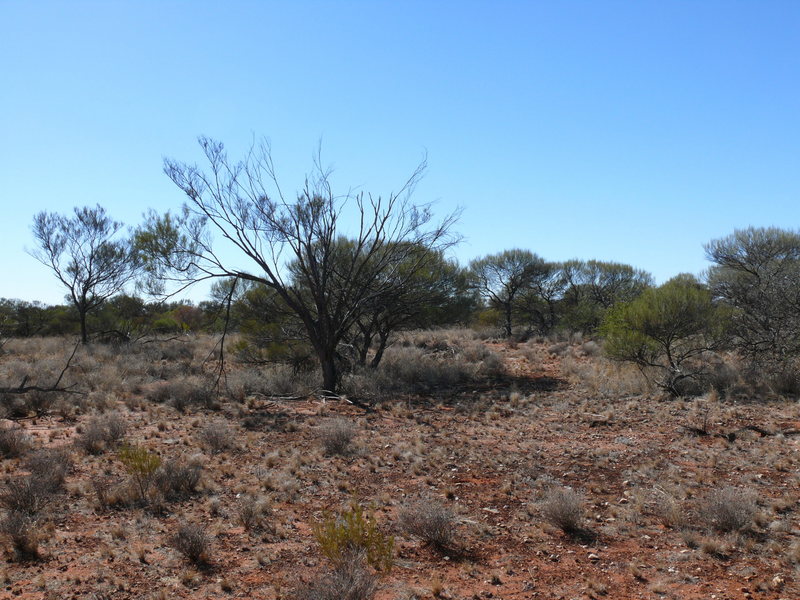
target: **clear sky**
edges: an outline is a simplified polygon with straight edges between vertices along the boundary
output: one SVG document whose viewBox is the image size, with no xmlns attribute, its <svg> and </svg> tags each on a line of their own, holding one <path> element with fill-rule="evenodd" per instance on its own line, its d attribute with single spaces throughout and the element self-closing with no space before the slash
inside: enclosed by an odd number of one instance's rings
<svg viewBox="0 0 800 600">
<path fill-rule="evenodd" d="M 181 205 L 181 194 L 161 171 L 164 155 L 192 162 L 199 158 L 195 138 L 201 133 L 223 140 L 235 156 L 256 136 L 269 136 L 284 188 L 298 188 L 320 138 L 325 160 L 335 167 L 335 184 L 385 194 L 398 187 L 427 151 L 430 170 L 415 192 L 417 201 L 436 200 L 438 213 L 465 208 L 458 229 L 467 239 L 454 252 L 461 261 L 515 247 L 527 248 L 548 259 L 593 258 L 626 262 L 654 273 L 657 281 L 706 268 L 702 244 L 749 225 L 797 228 L 800 217 L 800 2 L 676 2 L 345 1 L 225 2 L 0 0 L 0 296 L 59 303 L 64 295 L 51 274 L 24 252 L 33 245 L 29 224 L 37 210 L 69 212 L 73 206 L 101 204 L 117 219 L 135 225 L 148 207 L 163 210 Z"/>
</svg>

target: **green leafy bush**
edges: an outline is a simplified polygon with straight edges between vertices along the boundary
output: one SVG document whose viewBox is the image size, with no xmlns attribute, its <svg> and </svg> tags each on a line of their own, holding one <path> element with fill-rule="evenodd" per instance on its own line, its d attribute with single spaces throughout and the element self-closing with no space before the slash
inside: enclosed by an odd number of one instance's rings
<svg viewBox="0 0 800 600">
<path fill-rule="evenodd" d="M 648 289 L 633 301 L 616 305 L 607 313 L 601 330 L 606 339 L 605 352 L 611 358 L 636 364 L 657 386 L 675 396 L 704 390 L 698 389 L 707 375 L 708 363 L 702 355 L 720 348 L 727 338 L 727 311 L 713 302 L 711 293 L 691 275 L 679 275 L 658 288 Z"/>
<path fill-rule="evenodd" d="M 125 465 L 126 469 L 133 479 L 135 483 L 141 501 L 146 503 L 148 498 L 148 492 L 151 485 L 161 464 L 161 460 L 159 456 L 148 451 L 144 448 L 136 446 L 123 446 L 119 451 L 118 456 L 121 462 Z"/>
<path fill-rule="evenodd" d="M 323 554 L 335 565 L 340 565 L 355 553 L 363 553 L 368 564 L 377 570 L 391 571 L 393 559 L 394 537 L 383 534 L 379 529 L 373 515 L 366 513 L 364 509 L 357 501 L 353 500 L 349 508 L 337 516 L 330 516 L 313 527 L 313 532 Z"/>
</svg>

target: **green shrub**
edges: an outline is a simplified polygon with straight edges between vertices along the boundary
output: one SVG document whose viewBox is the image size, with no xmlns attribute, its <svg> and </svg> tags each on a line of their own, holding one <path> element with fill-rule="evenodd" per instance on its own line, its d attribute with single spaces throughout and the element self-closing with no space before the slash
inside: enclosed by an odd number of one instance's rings
<svg viewBox="0 0 800 600">
<path fill-rule="evenodd" d="M 366 513 L 364 509 L 357 501 L 353 500 L 349 509 L 337 516 L 330 516 L 313 527 L 313 532 L 322 552 L 335 566 L 340 565 L 355 553 L 363 553 L 368 564 L 377 570 L 391 571 L 393 559 L 394 537 L 383 534 L 379 529 L 373 515 Z"/>
<path fill-rule="evenodd" d="M 118 456 L 135 482 L 140 499 L 143 503 L 147 502 L 149 489 L 161 464 L 161 460 L 159 456 L 148 451 L 144 448 L 136 446 L 124 446 L 119 451 Z"/>
<path fill-rule="evenodd" d="M 675 396 L 702 390 L 697 389 L 707 376 L 707 362 L 702 355 L 720 348 L 727 338 L 727 311 L 714 303 L 710 292 L 689 275 L 679 275 L 658 288 L 648 289 L 633 301 L 614 306 L 606 315 L 601 331 L 606 338 L 605 351 L 608 356 L 616 360 L 634 363 L 648 375 L 657 386 Z"/>
</svg>

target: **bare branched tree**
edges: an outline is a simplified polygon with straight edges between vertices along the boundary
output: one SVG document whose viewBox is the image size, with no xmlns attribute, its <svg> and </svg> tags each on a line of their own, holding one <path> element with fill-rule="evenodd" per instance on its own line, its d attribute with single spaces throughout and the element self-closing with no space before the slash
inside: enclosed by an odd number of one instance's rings
<svg viewBox="0 0 800 600">
<path fill-rule="evenodd" d="M 136 273 L 138 264 L 129 239 L 114 239 L 123 226 L 109 217 L 100 205 L 93 207 L 74 208 L 74 218 L 53 213 L 41 212 L 34 217 L 33 232 L 39 247 L 29 253 L 52 271 L 68 291 L 67 297 L 75 307 L 79 315 L 82 343 L 88 342 L 87 314 L 101 306 L 107 299 L 121 291 Z"/>
<path fill-rule="evenodd" d="M 323 391 L 335 393 L 340 376 L 336 349 L 374 299 L 401 290 L 435 255 L 457 241 L 450 231 L 457 217 L 457 212 L 434 224 L 430 205 L 412 203 L 411 195 L 426 167 L 424 159 L 398 191 L 382 198 L 363 193 L 338 196 L 332 192 L 329 170 L 324 169 L 317 153 L 313 175 L 292 199 L 284 195 L 276 175 L 269 143 L 254 144 L 242 161 L 229 160 L 223 144 L 201 136 L 199 142 L 208 164 L 206 170 L 170 159 L 165 160 L 164 171 L 189 198 L 179 216 L 152 214 L 137 234 L 138 244 L 147 261 L 153 283 L 176 281 L 183 287 L 201 280 L 229 278 L 263 284 L 273 290 L 302 323 L 322 369 Z M 409 265 L 408 247 L 428 248 L 432 252 L 415 252 Z M 222 239 L 212 240 L 212 233 Z"/>
</svg>

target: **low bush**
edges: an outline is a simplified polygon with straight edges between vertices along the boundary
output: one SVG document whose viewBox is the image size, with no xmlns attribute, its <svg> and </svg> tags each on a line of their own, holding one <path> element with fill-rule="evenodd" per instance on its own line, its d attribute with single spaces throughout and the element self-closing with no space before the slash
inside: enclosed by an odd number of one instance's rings
<svg viewBox="0 0 800 600">
<path fill-rule="evenodd" d="M 223 451 L 234 447 L 234 432 L 226 423 L 212 423 L 202 428 L 198 435 L 200 443 L 212 453 L 217 454 Z"/>
<path fill-rule="evenodd" d="M 25 453 L 31 447 L 31 441 L 29 436 L 21 428 L 13 427 L 0 427 L 0 457 L 5 457 L 12 458 L 17 457 Z"/>
<path fill-rule="evenodd" d="M 19 561 L 34 560 L 39 558 L 38 546 L 41 534 L 36 518 L 28 514 L 17 511 L 10 511 L 0 522 L 0 534 L 9 540 L 15 559 Z"/>
<path fill-rule="evenodd" d="M 403 508 L 399 514 L 399 524 L 402 530 L 421 539 L 425 543 L 440 551 L 453 550 L 456 527 L 456 516 L 450 509 L 435 501 L 425 501 Z"/>
<path fill-rule="evenodd" d="M 66 476 L 72 468 L 72 460 L 68 452 L 63 449 L 53 449 L 48 448 L 38 450 L 29 455 L 25 461 L 25 468 L 33 475 L 49 483 L 49 487 L 53 493 L 60 491 L 63 486 Z"/>
<path fill-rule="evenodd" d="M 41 513 L 48 504 L 52 502 L 54 494 L 52 480 L 35 474 L 25 476 L 17 477 L 6 481 L 0 495 L 0 506 L 11 512 L 17 512 L 35 517 Z"/>
<path fill-rule="evenodd" d="M 337 568 L 348 562 L 354 554 L 363 554 L 367 563 L 375 569 L 387 571 L 391 570 L 393 559 L 394 537 L 383 534 L 379 529 L 373 515 L 367 513 L 357 501 L 353 500 L 349 508 L 337 516 L 330 516 L 313 527 L 313 532 L 322 552 Z"/>
<path fill-rule="evenodd" d="M 568 487 L 554 487 L 546 493 L 541 506 L 542 514 L 545 520 L 552 525 L 569 534 L 573 534 L 581 531 L 585 516 L 583 495 Z"/>
<path fill-rule="evenodd" d="M 133 480 L 141 503 L 147 503 L 149 498 L 148 494 L 151 486 L 155 479 L 157 471 L 161 465 L 161 460 L 159 456 L 146 450 L 145 448 L 136 446 L 123 446 L 120 450 L 118 456 Z"/>
<path fill-rule="evenodd" d="M 122 416 L 116 413 L 110 413 L 105 415 L 93 417 L 84 428 L 81 434 L 76 440 L 76 444 L 86 452 L 93 455 L 101 454 L 108 449 L 118 444 L 125 435 L 127 426 Z"/>
<path fill-rule="evenodd" d="M 728 533 L 746 530 L 752 528 L 757 508 L 756 496 L 752 491 L 731 487 L 725 487 L 711 493 L 701 505 L 699 512 L 701 518 L 708 527 L 722 533 Z"/>
<path fill-rule="evenodd" d="M 209 550 L 211 543 L 211 538 L 207 535 L 203 526 L 195 524 L 188 523 L 180 526 L 177 531 L 172 537 L 170 541 L 170 545 L 182 554 L 188 560 L 193 564 L 197 566 L 207 566 L 210 562 Z"/>
<path fill-rule="evenodd" d="M 377 577 L 364 567 L 363 558 L 356 556 L 345 561 L 329 573 L 319 578 L 300 590 L 298 596 L 299 600 L 371 600 L 376 594 L 378 587 Z"/>
<path fill-rule="evenodd" d="M 198 461 L 181 462 L 170 460 L 163 463 L 155 475 L 155 485 L 166 500 L 177 500 L 192 496 L 196 493 L 202 474 L 202 466 Z"/>
<path fill-rule="evenodd" d="M 265 528 L 269 528 L 268 518 L 270 511 L 269 505 L 264 499 L 249 495 L 245 495 L 239 502 L 237 509 L 237 516 L 244 529 L 248 531 L 257 531 Z"/>
<path fill-rule="evenodd" d="M 190 376 L 188 377 L 179 377 L 150 384 L 144 391 L 145 399 L 158 403 L 168 403 L 181 413 L 186 412 L 191 406 L 200 406 L 206 408 L 214 408 L 216 398 L 212 383 L 202 376 Z"/>
<path fill-rule="evenodd" d="M 353 448 L 352 443 L 356 433 L 356 427 L 349 421 L 343 418 L 339 418 L 328 421 L 320 427 L 320 439 L 326 454 L 345 456 L 353 453 Z"/>
</svg>

